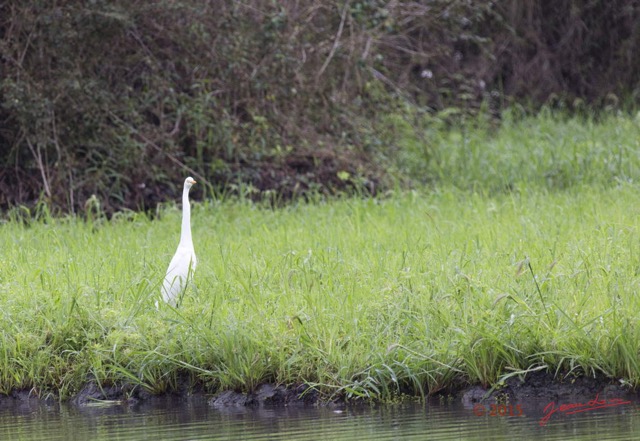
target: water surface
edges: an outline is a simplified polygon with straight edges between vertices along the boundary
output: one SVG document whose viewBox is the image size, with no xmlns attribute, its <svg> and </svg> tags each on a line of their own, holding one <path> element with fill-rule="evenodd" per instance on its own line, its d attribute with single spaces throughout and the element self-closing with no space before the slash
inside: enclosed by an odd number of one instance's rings
<svg viewBox="0 0 640 441">
<path fill-rule="evenodd" d="M 326 407 L 236 408 L 217 409 L 210 407 L 204 399 L 178 400 L 167 400 L 131 405 L 114 404 L 90 406 L 81 408 L 63 405 L 47 405 L 34 401 L 3 400 L 0 404 L 0 439 L 29 441 L 42 440 L 112 440 L 128 441 L 151 440 L 350 440 L 358 439 L 377 440 L 519 440 L 532 439 L 555 440 L 577 439 L 586 440 L 633 440 L 640 431 L 640 415 L 638 403 L 623 404 L 601 409 L 588 410 L 569 415 L 557 413 L 551 416 L 545 426 L 541 426 L 542 410 L 548 403 L 541 402 L 519 403 L 520 407 L 500 408 L 466 406 L 458 401 L 451 402 L 435 400 L 425 404 L 414 403 L 390 406 L 362 406 L 339 409 Z"/>
</svg>

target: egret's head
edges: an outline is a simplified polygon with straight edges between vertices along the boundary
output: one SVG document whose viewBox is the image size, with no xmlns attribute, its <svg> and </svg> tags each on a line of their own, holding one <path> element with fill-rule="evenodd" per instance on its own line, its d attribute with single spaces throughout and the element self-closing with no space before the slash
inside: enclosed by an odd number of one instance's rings
<svg viewBox="0 0 640 441">
<path fill-rule="evenodd" d="M 187 188 L 191 188 L 191 186 L 197 183 L 192 177 L 187 177 L 185 181 L 184 186 Z"/>
</svg>

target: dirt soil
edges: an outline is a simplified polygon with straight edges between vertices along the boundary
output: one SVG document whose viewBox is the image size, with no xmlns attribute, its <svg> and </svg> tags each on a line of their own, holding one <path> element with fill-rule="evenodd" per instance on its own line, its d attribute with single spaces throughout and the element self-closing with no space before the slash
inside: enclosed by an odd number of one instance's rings
<svg viewBox="0 0 640 441">
<path fill-rule="evenodd" d="M 597 396 L 601 398 L 620 398 L 636 400 L 640 397 L 638 392 L 614 380 L 602 377 L 596 378 L 585 376 L 563 376 L 555 379 L 552 374 L 544 372 L 535 372 L 527 375 L 524 381 L 514 377 L 507 380 L 503 386 L 492 389 L 479 386 L 468 387 L 455 394 L 466 405 L 477 403 L 483 403 L 490 404 L 494 403 L 541 402 L 573 403 L 578 402 L 585 402 L 593 399 Z"/>
<path fill-rule="evenodd" d="M 616 398 L 636 401 L 640 400 L 640 393 L 616 381 L 605 378 L 594 378 L 586 376 L 563 376 L 556 378 L 551 374 L 543 372 L 528 374 L 524 380 L 513 377 L 500 386 L 492 389 L 476 385 L 459 387 L 452 390 L 440 392 L 436 397 L 448 400 L 461 400 L 466 408 L 477 404 L 547 402 L 567 403 L 584 402 L 594 399 L 597 395 L 600 399 Z M 103 400 L 120 401 L 124 404 L 134 404 L 142 402 L 150 404 L 167 398 L 206 399 L 211 406 L 217 408 L 233 407 L 316 406 L 320 405 L 341 407 L 349 403 L 341 398 L 330 400 L 304 385 L 285 386 L 281 385 L 263 384 L 250 393 L 243 393 L 229 390 L 211 394 L 199 387 L 190 385 L 185 381 L 173 392 L 161 395 L 152 395 L 140 388 L 128 385 L 101 387 L 94 382 L 89 383 L 70 400 L 71 404 L 80 407 Z M 13 391 L 10 395 L 0 395 L 0 408 L 14 401 L 43 401 L 34 394 L 26 391 Z M 46 401 L 57 401 L 50 396 Z"/>
</svg>

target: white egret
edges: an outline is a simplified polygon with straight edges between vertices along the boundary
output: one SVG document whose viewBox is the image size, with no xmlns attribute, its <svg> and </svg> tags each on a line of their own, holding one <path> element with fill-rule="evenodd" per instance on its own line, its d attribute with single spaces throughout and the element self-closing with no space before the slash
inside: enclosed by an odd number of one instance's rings
<svg viewBox="0 0 640 441">
<path fill-rule="evenodd" d="M 190 218 L 190 213 L 189 190 L 196 181 L 191 177 L 187 177 L 184 183 L 182 198 L 182 220 L 180 241 L 175 254 L 172 259 L 167 269 L 161 290 L 162 297 L 165 302 L 176 306 L 180 296 L 185 290 L 194 273 L 197 262 L 191 233 Z"/>
</svg>

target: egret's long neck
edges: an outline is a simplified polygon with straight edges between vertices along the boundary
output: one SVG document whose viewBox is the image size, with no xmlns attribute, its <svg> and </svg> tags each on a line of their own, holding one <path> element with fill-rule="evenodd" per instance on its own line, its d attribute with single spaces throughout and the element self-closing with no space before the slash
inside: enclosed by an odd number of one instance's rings
<svg viewBox="0 0 640 441">
<path fill-rule="evenodd" d="M 192 245 L 192 238 L 190 224 L 190 213 L 189 192 L 189 188 L 185 187 L 183 191 L 182 200 L 182 211 L 183 209 L 181 232 L 180 245 Z"/>
</svg>

